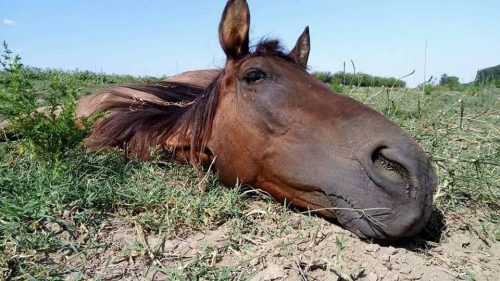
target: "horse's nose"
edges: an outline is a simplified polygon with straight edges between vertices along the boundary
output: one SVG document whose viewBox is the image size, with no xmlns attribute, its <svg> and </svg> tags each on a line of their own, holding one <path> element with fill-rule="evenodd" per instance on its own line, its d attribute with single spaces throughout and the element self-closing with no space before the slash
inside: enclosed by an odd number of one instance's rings
<svg viewBox="0 0 500 281">
<path fill-rule="evenodd" d="M 367 169 L 368 175 L 375 183 L 387 193 L 394 197 L 409 199 L 411 197 L 415 198 L 419 183 L 418 180 L 418 175 L 422 173 L 420 164 L 422 156 L 419 153 L 408 147 L 403 147 L 395 145 L 376 145 L 367 156 L 365 168 Z"/>
</svg>

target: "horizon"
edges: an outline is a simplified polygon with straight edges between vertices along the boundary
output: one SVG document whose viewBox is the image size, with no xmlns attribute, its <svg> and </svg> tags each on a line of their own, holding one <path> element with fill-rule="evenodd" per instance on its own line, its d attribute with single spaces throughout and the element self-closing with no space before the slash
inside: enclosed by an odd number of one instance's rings
<svg viewBox="0 0 500 281">
<path fill-rule="evenodd" d="M 281 39 L 286 48 L 291 49 L 305 26 L 309 26 L 311 34 L 311 53 L 308 66 L 311 71 L 341 72 L 345 61 L 346 72 L 353 72 L 351 60 L 355 63 L 356 71 L 376 76 L 399 78 L 415 70 L 415 74 L 403 79 L 410 88 L 424 82 L 424 67 L 426 80 L 433 76 L 436 80 L 443 74 L 459 77 L 462 84 L 473 81 L 478 70 L 500 64 L 500 53 L 497 48 L 500 44 L 500 20 L 496 19 L 494 12 L 500 10 L 500 2 L 491 0 L 478 2 L 460 1 L 421 1 L 417 3 L 403 3 L 396 1 L 387 1 L 383 4 L 363 1 L 351 1 L 347 3 L 295 1 L 258 1 L 248 1 L 252 17 L 250 31 L 251 42 L 255 43 L 262 37 Z M 225 58 L 218 41 L 218 24 L 226 1 L 153 1 L 137 3 L 133 1 L 109 1 L 102 3 L 94 0 L 69 2 L 57 1 L 47 3 L 22 0 L 14 3 L 0 2 L 0 40 L 6 41 L 13 52 L 20 55 L 24 64 L 34 67 L 68 70 L 79 70 L 139 76 L 169 76 L 183 71 L 224 66 Z"/>
</svg>

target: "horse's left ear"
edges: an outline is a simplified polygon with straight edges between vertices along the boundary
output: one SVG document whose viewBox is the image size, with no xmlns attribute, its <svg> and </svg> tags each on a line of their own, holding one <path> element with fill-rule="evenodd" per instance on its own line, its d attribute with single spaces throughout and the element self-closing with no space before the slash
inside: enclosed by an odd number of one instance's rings
<svg viewBox="0 0 500 281">
<path fill-rule="evenodd" d="M 228 0 L 228 1 L 224 10 L 219 27 L 219 39 L 222 47 L 227 56 L 228 59 L 238 59 L 249 53 L 249 36 L 250 14 L 248 5 L 246 0 Z"/>
<path fill-rule="evenodd" d="M 310 41 L 309 26 L 307 26 L 304 30 L 303 32 L 298 39 L 296 44 L 294 48 L 290 51 L 289 55 L 296 59 L 297 62 L 305 68 L 307 67 L 308 59 L 310 51 Z"/>
</svg>

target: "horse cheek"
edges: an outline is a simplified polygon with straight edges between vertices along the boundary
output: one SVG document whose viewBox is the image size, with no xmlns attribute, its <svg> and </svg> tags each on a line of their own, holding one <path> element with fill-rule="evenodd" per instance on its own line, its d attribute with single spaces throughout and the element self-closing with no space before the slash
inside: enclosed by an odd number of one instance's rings
<svg viewBox="0 0 500 281">
<path fill-rule="evenodd" d="M 224 106 L 230 101 L 221 101 L 221 108 L 227 109 L 218 111 L 214 119 L 212 130 L 212 134 L 208 144 L 209 148 L 215 156 L 215 168 L 219 176 L 220 181 L 227 186 L 233 186 L 237 184 L 246 184 L 250 185 L 254 184 L 258 170 L 255 159 L 257 158 L 256 152 L 251 150 L 257 138 L 252 137 L 249 129 L 244 127 L 236 114 L 231 112 L 235 107 Z"/>
</svg>

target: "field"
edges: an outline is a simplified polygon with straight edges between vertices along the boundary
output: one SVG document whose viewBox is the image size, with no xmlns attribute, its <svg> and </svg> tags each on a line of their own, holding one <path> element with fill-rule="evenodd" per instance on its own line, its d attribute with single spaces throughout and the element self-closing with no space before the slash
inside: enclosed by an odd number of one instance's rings
<svg viewBox="0 0 500 281">
<path fill-rule="evenodd" d="M 439 178 L 432 220 L 421 234 L 411 239 L 391 244 L 379 244 L 361 240 L 332 222 L 276 202 L 261 192 L 245 187 L 226 188 L 220 185 L 215 174 L 208 171 L 198 173 L 191 168 L 162 159 L 144 163 L 112 153 L 83 153 L 79 144 L 84 134 L 73 130 L 71 110 L 73 99 L 107 86 L 155 79 L 101 74 L 81 71 L 68 72 L 53 70 L 26 69 L 13 63 L 8 70 L 0 73 L 0 90 L 5 96 L 0 101 L 4 120 L 8 116 L 22 116 L 36 107 L 64 104 L 69 113 L 58 119 L 44 112 L 24 119 L 33 123 L 19 122 L 17 128 L 24 137 L 20 139 L 5 134 L 0 145 L 0 280 L 139 280 L 391 280 L 494 280 L 500 276 L 500 172 L 500 108 L 499 104 L 500 90 L 493 85 L 468 85 L 456 91 L 437 86 L 423 93 L 422 89 L 406 89 L 343 87 L 343 93 L 371 106 L 410 132 L 430 156 Z M 6 92 L 21 95 L 24 99 L 5 99 Z"/>
</svg>

